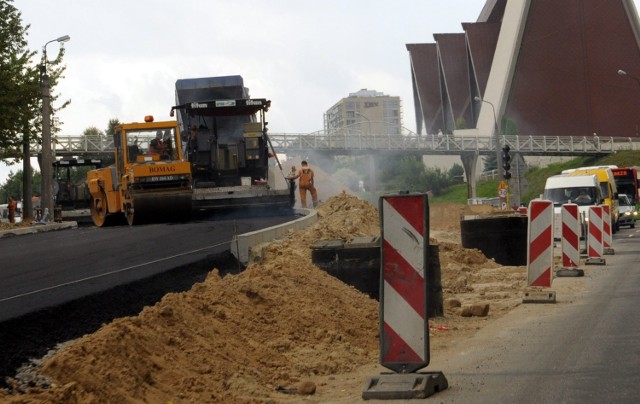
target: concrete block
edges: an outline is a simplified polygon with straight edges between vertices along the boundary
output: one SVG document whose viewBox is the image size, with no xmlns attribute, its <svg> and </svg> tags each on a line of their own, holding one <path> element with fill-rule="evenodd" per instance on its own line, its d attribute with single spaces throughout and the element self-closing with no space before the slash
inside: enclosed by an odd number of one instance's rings
<svg viewBox="0 0 640 404">
<path fill-rule="evenodd" d="M 392 399 L 401 400 L 426 398 L 436 393 L 444 390 L 448 388 L 448 381 L 442 372 L 426 372 L 424 373 L 410 373 L 406 374 L 388 373 L 384 373 L 377 376 L 370 377 L 365 384 L 362 395 L 363 400 L 376 399 Z"/>
<path fill-rule="evenodd" d="M 556 292 L 552 290 L 544 289 L 527 289 L 524 293 L 523 303 L 556 303 Z"/>
<path fill-rule="evenodd" d="M 582 269 L 574 268 L 561 268 L 556 271 L 555 276 L 558 277 L 579 277 L 584 276 L 584 272 Z"/>
<path fill-rule="evenodd" d="M 588 258 L 585 260 L 585 264 L 588 265 L 606 265 L 606 260 L 603 258 Z"/>
</svg>

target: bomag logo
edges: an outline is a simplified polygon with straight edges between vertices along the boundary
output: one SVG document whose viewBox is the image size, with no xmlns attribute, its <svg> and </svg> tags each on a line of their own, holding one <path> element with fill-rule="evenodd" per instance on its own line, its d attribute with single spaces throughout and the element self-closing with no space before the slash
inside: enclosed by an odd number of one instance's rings
<svg viewBox="0 0 640 404">
<path fill-rule="evenodd" d="M 191 108 L 195 109 L 200 108 L 207 108 L 207 104 L 205 103 L 200 103 L 194 102 L 192 103 L 191 104 Z"/>
<path fill-rule="evenodd" d="M 176 172 L 176 167 L 174 166 L 153 166 L 149 167 L 149 173 L 154 174 L 172 173 Z"/>
</svg>

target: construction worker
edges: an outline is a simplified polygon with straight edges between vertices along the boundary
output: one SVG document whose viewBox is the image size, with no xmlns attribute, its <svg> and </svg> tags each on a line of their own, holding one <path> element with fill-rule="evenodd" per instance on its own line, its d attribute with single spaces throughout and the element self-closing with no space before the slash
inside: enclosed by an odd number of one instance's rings
<svg viewBox="0 0 640 404">
<path fill-rule="evenodd" d="M 161 158 L 167 158 L 166 153 L 166 146 L 163 141 L 162 136 L 163 136 L 162 131 L 158 131 L 155 139 L 151 140 L 149 148 L 149 153 L 152 154 L 156 154 L 160 155 Z"/>
<path fill-rule="evenodd" d="M 15 222 L 15 215 L 17 208 L 17 202 L 13 197 L 9 197 L 8 204 L 8 218 L 10 223 L 14 224 Z"/>
<path fill-rule="evenodd" d="M 307 161 L 301 161 L 301 168 L 296 174 L 294 178 L 299 178 L 299 191 L 302 208 L 307 208 L 306 196 L 307 198 L 307 190 L 311 193 L 313 207 L 315 208 L 318 202 L 317 191 L 314 185 L 314 174 L 313 170 L 309 167 Z"/>
</svg>

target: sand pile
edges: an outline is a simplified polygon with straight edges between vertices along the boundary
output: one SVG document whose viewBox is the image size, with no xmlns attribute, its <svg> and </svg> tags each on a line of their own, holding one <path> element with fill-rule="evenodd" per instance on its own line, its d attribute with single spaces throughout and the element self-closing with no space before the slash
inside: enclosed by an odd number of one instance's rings
<svg viewBox="0 0 640 404">
<path fill-rule="evenodd" d="M 170 294 L 153 307 L 146 307 L 139 316 L 119 319 L 76 341 L 60 351 L 45 362 L 41 372 L 54 383 L 51 389 L 35 389 L 20 396 L 0 395 L 0 399 L 17 402 L 234 402 L 276 402 L 286 399 L 277 387 L 287 388 L 323 375 L 344 375 L 362 365 L 377 363 L 379 353 L 377 301 L 328 275 L 311 263 L 311 244 L 317 240 L 379 235 L 379 217 L 376 207 L 343 192 L 326 200 L 318 207 L 319 221 L 304 231 L 291 232 L 286 239 L 275 242 L 264 249 L 262 263 L 250 265 L 242 274 L 220 277 L 215 269 L 206 280 L 187 292 Z M 467 250 L 455 242 L 456 224 L 459 240 L 459 214 L 467 208 L 454 205 L 431 205 L 432 243 L 439 243 L 443 289 L 446 309 L 446 317 L 431 319 L 432 347 L 443 346 L 455 336 L 464 336 L 518 304 L 518 294 L 525 283 L 525 267 L 502 267 L 475 250 Z M 488 317 L 460 317 L 463 306 L 479 303 L 489 305 Z M 436 236 L 438 223 L 450 240 L 440 241 Z"/>
</svg>

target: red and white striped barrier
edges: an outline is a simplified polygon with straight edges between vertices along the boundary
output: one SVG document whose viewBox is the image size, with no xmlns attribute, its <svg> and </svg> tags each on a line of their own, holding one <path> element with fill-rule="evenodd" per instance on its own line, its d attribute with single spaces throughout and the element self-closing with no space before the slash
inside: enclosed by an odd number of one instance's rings
<svg viewBox="0 0 640 404">
<path fill-rule="evenodd" d="M 562 231 L 561 247 L 562 251 L 562 264 L 564 268 L 574 268 L 578 267 L 580 258 L 579 247 L 580 234 L 581 228 L 579 218 L 579 209 L 577 204 L 564 204 L 561 209 Z"/>
<path fill-rule="evenodd" d="M 546 200 L 534 200 L 529 203 L 528 228 L 527 268 L 528 276 L 528 286 L 551 287 L 553 273 L 552 269 L 553 265 L 553 232 L 552 228 L 553 222 L 553 202 Z"/>
<path fill-rule="evenodd" d="M 381 315 L 381 335 L 380 339 L 381 365 L 399 373 L 415 372 L 429 364 L 428 323 L 426 306 L 427 298 L 426 268 L 429 237 L 428 212 L 428 202 L 426 194 L 414 195 L 385 196 L 380 198 L 381 232 L 382 245 L 381 256 L 381 288 L 380 293 Z"/>
<path fill-rule="evenodd" d="M 601 206 L 591 206 L 589 209 L 588 219 L 589 218 L 588 228 L 587 249 L 587 253 L 588 257 L 586 261 L 587 264 L 604 264 L 605 262 L 603 256 L 604 252 L 603 239 L 603 210 Z"/>
<path fill-rule="evenodd" d="M 605 204 L 602 205 L 603 213 L 603 255 L 613 255 L 614 251 L 612 247 L 612 236 L 611 217 L 610 206 Z"/>
</svg>

